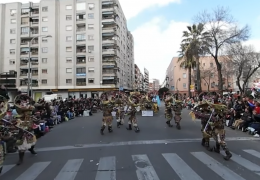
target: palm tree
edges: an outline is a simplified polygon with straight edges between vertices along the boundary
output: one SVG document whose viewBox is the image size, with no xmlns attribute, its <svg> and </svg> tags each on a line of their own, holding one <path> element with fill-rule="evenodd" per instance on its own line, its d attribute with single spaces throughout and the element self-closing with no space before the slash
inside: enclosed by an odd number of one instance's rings
<svg viewBox="0 0 260 180">
<path fill-rule="evenodd" d="M 191 71 L 195 66 L 196 68 L 196 62 L 193 56 L 189 50 L 186 48 L 188 48 L 187 44 L 181 44 L 180 50 L 179 53 L 179 57 L 177 62 L 180 63 L 180 67 L 185 69 L 188 70 L 188 89 L 189 97 L 191 97 L 190 84 L 191 86 Z"/>
<path fill-rule="evenodd" d="M 204 32 L 204 25 L 201 23 L 197 24 L 199 25 L 194 24 L 191 26 L 187 26 L 187 28 L 188 30 L 183 32 L 183 36 L 182 45 L 185 46 L 185 52 L 186 50 L 191 57 L 189 58 L 194 58 L 196 62 L 196 66 L 197 88 L 198 93 L 202 92 L 201 91 L 201 87 L 200 70 L 200 64 L 199 60 L 201 55 L 204 55 L 209 46 L 208 45 L 207 41 L 208 39 L 208 33 L 206 32 Z"/>
</svg>

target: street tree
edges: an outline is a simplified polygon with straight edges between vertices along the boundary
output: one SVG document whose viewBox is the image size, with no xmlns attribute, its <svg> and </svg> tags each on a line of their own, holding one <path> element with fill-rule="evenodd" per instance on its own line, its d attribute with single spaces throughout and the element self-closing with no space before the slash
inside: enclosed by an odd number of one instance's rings
<svg viewBox="0 0 260 180">
<path fill-rule="evenodd" d="M 182 43 L 180 48 L 178 61 L 177 62 L 179 63 L 180 67 L 185 69 L 188 70 L 188 89 L 189 97 L 191 97 L 191 89 L 190 91 L 191 79 L 192 69 L 196 67 L 196 60 L 195 60 L 193 55 L 190 52 L 188 48 L 189 44 L 185 43 Z"/>
<path fill-rule="evenodd" d="M 214 11 L 210 13 L 206 11 L 204 11 L 200 13 L 196 16 L 196 20 L 200 23 L 205 24 L 205 29 L 208 33 L 208 37 L 207 38 L 209 46 L 208 45 L 207 53 L 211 55 L 213 57 L 216 64 L 218 75 L 218 88 L 222 93 L 223 89 L 222 68 L 219 57 L 224 50 L 229 46 L 235 43 L 243 41 L 248 40 L 249 36 L 249 27 L 247 26 L 242 27 L 244 28 L 239 28 L 236 22 L 230 14 L 229 10 L 223 7 L 217 7 Z"/>
<path fill-rule="evenodd" d="M 205 32 L 204 25 L 203 23 L 199 23 L 198 25 L 194 24 L 191 26 L 187 26 L 187 31 L 184 31 L 183 34 L 183 39 L 181 43 L 181 49 L 183 57 L 185 56 L 190 62 L 194 59 L 196 63 L 195 62 L 197 77 L 197 81 L 196 79 L 197 86 L 197 90 L 199 94 L 201 91 L 201 87 L 200 68 L 200 56 L 204 55 L 206 51 L 205 48 L 208 48 L 207 40 L 206 38 L 208 34 L 209 33 Z"/>
<path fill-rule="evenodd" d="M 214 83 L 215 85 L 214 80 L 214 76 L 217 71 L 215 67 L 203 68 L 205 67 L 200 66 L 200 76 L 203 81 L 204 79 L 205 84 L 206 82 L 207 87 L 207 91 L 210 92 L 210 86 L 212 86 L 212 83 L 215 87 Z"/>
<path fill-rule="evenodd" d="M 234 70 L 236 73 L 236 83 L 241 93 L 245 93 L 246 92 L 246 88 L 250 79 L 257 71 L 260 67 L 260 53 L 257 53 L 252 46 L 244 46 L 240 43 L 236 43 L 228 49 L 229 58 L 231 59 L 233 64 Z"/>
</svg>

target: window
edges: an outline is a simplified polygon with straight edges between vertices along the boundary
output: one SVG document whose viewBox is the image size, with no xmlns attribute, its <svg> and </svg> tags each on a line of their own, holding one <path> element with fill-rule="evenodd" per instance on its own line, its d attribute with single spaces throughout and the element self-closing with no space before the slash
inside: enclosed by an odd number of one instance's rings
<svg viewBox="0 0 260 180">
<path fill-rule="evenodd" d="M 210 77 L 213 78 L 214 78 L 214 73 L 210 73 Z"/>
<path fill-rule="evenodd" d="M 47 43 L 48 42 L 48 38 L 44 38 L 43 36 L 42 41 L 43 43 Z"/>
<path fill-rule="evenodd" d="M 16 19 L 11 19 L 11 24 L 16 24 Z"/>
<path fill-rule="evenodd" d="M 94 46 L 88 46 L 88 51 L 94 51 Z"/>
<path fill-rule="evenodd" d="M 78 21 L 82 21 L 86 19 L 86 15 L 84 14 L 78 14 L 76 17 L 77 22 Z"/>
<path fill-rule="evenodd" d="M 72 36 L 66 36 L 66 40 L 67 42 L 72 41 Z"/>
<path fill-rule="evenodd" d="M 215 82 L 212 82 L 211 84 L 211 88 L 215 88 L 216 84 L 215 86 Z"/>
<path fill-rule="evenodd" d="M 66 31 L 71 31 L 72 30 L 72 26 L 70 25 L 68 26 L 66 26 Z"/>
<path fill-rule="evenodd" d="M 11 17 L 12 16 L 16 14 L 17 13 L 16 9 L 11 9 L 10 12 Z"/>
<path fill-rule="evenodd" d="M 72 15 L 66 15 L 66 20 L 72 20 Z"/>
<path fill-rule="evenodd" d="M 42 32 L 48 32 L 48 27 L 42 27 Z"/>
<path fill-rule="evenodd" d="M 72 84 L 72 79 L 66 79 L 66 84 Z"/>
<path fill-rule="evenodd" d="M 183 73 L 183 78 L 187 78 L 187 77 L 186 73 Z"/>
<path fill-rule="evenodd" d="M 94 67 L 89 67 L 88 70 L 89 73 L 94 73 Z"/>
<path fill-rule="evenodd" d="M 42 7 L 42 12 L 47 12 L 48 11 L 48 7 Z"/>
<path fill-rule="evenodd" d="M 66 47 L 66 52 L 71 52 L 72 51 L 72 47 Z"/>
<path fill-rule="evenodd" d="M 89 10 L 90 10 L 94 9 L 94 4 L 93 3 L 89 3 L 88 6 Z"/>
<path fill-rule="evenodd" d="M 28 28 L 30 27 L 22 27 L 21 30 L 21 34 L 28 34 L 30 29 Z"/>
<path fill-rule="evenodd" d="M 10 44 L 15 44 L 15 39 L 10 39 Z"/>
<path fill-rule="evenodd" d="M 230 82 L 228 82 L 228 88 L 230 88 L 232 83 Z"/>
<path fill-rule="evenodd" d="M 94 35 L 88 35 L 88 40 L 94 40 Z"/>
<path fill-rule="evenodd" d="M 66 8 L 66 10 L 71 10 L 72 9 L 72 5 L 67 5 Z"/>
<path fill-rule="evenodd" d="M 47 69 L 42 69 L 42 74 L 47 74 Z"/>
<path fill-rule="evenodd" d="M 9 60 L 9 64 L 12 65 L 16 64 L 15 63 L 15 61 L 16 60 L 13 59 Z"/>
<path fill-rule="evenodd" d="M 94 29 L 94 24 L 88 24 L 88 29 Z"/>
<path fill-rule="evenodd" d="M 81 79 L 76 79 L 76 85 L 79 86 L 85 86 L 86 84 L 86 79 L 84 78 L 79 78 Z"/>
<path fill-rule="evenodd" d="M 90 78 L 88 79 L 88 83 L 89 83 L 93 84 L 94 82 L 94 78 Z"/>
<path fill-rule="evenodd" d="M 46 17 L 42 17 L 42 22 L 48 22 L 48 18 Z"/>
<path fill-rule="evenodd" d="M 94 19 L 94 13 L 89 13 L 88 15 L 88 19 Z"/>
<path fill-rule="evenodd" d="M 47 58 L 42 58 L 42 63 L 46 64 L 47 62 Z"/>
<path fill-rule="evenodd" d="M 185 88 L 186 90 L 187 86 L 186 83 L 183 83 L 183 88 Z"/>
<path fill-rule="evenodd" d="M 66 68 L 66 73 L 72 73 L 72 68 Z"/>
<path fill-rule="evenodd" d="M 13 55 L 15 54 L 15 49 L 10 49 L 10 54 Z"/>
<path fill-rule="evenodd" d="M 76 70 L 76 74 L 85 74 L 86 72 L 86 68 L 77 68 Z"/>
<path fill-rule="evenodd" d="M 66 57 L 66 61 L 67 63 L 71 63 L 72 62 L 72 58 L 70 57 Z"/>
<path fill-rule="evenodd" d="M 47 84 L 47 79 L 42 79 L 41 83 L 43 84 Z"/>
<path fill-rule="evenodd" d="M 42 49 L 42 53 L 48 53 L 48 48 L 47 47 L 43 47 Z"/>
<path fill-rule="evenodd" d="M 213 63 L 210 63 L 210 67 L 213 67 Z"/>
<path fill-rule="evenodd" d="M 85 38 L 85 34 L 77 34 L 76 38 L 78 42 L 79 41 L 85 41 L 86 37 Z"/>
<path fill-rule="evenodd" d="M 10 34 L 15 34 L 16 33 L 16 29 L 10 29 Z"/>
<path fill-rule="evenodd" d="M 94 57 L 88 57 L 88 61 L 90 62 L 94 62 Z"/>
<path fill-rule="evenodd" d="M 81 3 L 77 3 L 76 10 L 78 11 L 82 11 L 86 10 L 86 3 L 84 2 L 79 2 Z"/>
</svg>

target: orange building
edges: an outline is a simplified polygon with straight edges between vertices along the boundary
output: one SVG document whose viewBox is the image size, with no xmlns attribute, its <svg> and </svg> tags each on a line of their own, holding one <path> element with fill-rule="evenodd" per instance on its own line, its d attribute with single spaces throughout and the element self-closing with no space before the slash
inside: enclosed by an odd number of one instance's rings
<svg viewBox="0 0 260 180">
<path fill-rule="evenodd" d="M 178 62 L 178 57 L 174 57 L 171 61 L 171 62 L 167 69 L 166 75 L 169 79 L 169 87 L 170 91 L 175 92 L 179 91 L 177 92 L 184 94 L 188 94 L 188 70 L 182 67 L 180 67 L 180 62 Z M 201 85 L 202 91 L 217 91 L 218 89 L 218 75 L 216 65 L 214 59 L 210 56 L 205 56 L 200 58 L 201 81 Z M 224 82 L 223 88 L 224 90 L 228 90 L 233 89 L 235 82 L 234 78 L 233 77 L 234 72 L 231 71 L 231 66 L 227 59 L 223 56 L 224 57 L 220 57 L 220 58 L 222 62 L 222 72 L 223 84 Z M 191 73 L 191 84 L 195 86 L 195 91 L 196 93 L 197 86 L 196 69 L 194 68 Z"/>
</svg>

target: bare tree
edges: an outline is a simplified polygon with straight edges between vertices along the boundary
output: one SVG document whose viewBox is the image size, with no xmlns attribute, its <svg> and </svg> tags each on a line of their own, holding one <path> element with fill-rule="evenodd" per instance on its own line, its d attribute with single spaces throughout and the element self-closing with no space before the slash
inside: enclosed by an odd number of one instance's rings
<svg viewBox="0 0 260 180">
<path fill-rule="evenodd" d="M 225 90 L 224 85 L 227 81 L 226 89 L 227 89 L 232 87 L 234 74 L 235 73 L 233 61 L 231 60 L 230 60 L 229 56 L 221 56 L 224 58 L 221 60 L 222 72 L 223 88 L 223 90 Z"/>
<path fill-rule="evenodd" d="M 239 89 L 241 93 L 245 93 L 246 89 L 247 86 L 250 79 L 256 72 L 260 67 L 260 53 L 256 53 L 253 48 L 252 46 L 244 46 L 240 44 L 242 43 L 238 43 L 231 46 L 228 50 L 229 58 L 232 60 L 235 72 L 236 72 L 236 82 Z"/>
<path fill-rule="evenodd" d="M 214 74 L 217 72 L 216 68 L 213 67 L 205 68 L 201 66 L 200 67 L 200 74 L 201 80 L 202 78 L 207 85 L 207 89 L 209 93 L 210 89 L 211 83 L 213 83 L 213 81 L 210 81 L 214 78 Z"/>
<path fill-rule="evenodd" d="M 208 11 L 204 11 L 197 16 L 196 19 L 199 22 L 205 24 L 205 28 L 208 33 L 208 37 L 207 38 L 209 46 L 207 52 L 209 54 L 214 58 L 217 67 L 218 77 L 218 87 L 219 91 L 223 91 L 223 90 L 222 67 L 219 58 L 221 51 L 224 51 L 225 47 L 226 47 L 234 43 L 247 40 L 249 36 L 249 30 L 248 26 L 246 26 L 242 28 L 238 28 L 233 18 L 230 14 L 228 9 L 222 7 L 218 7 L 211 13 L 206 12 Z"/>
</svg>

